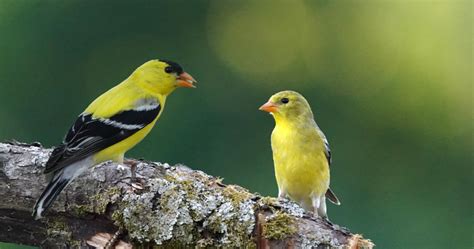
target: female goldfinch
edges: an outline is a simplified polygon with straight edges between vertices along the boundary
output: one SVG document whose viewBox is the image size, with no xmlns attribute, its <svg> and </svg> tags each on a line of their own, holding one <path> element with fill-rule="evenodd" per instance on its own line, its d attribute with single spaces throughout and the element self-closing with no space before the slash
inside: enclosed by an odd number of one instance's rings
<svg viewBox="0 0 474 249">
<path fill-rule="evenodd" d="M 129 77 L 119 84 L 106 92 L 93 101 L 77 119 L 69 130 L 61 144 L 54 149 L 46 165 L 44 173 L 51 175 L 51 180 L 35 204 L 33 215 L 38 219 L 42 214 L 53 202 L 64 188 L 75 178 L 91 167 L 104 161 L 111 160 L 123 164 L 124 153 L 136 145 L 148 134 L 163 111 L 167 96 L 179 87 L 191 88 L 196 81 L 176 63 L 164 60 L 151 60 L 138 67 Z"/>
<path fill-rule="evenodd" d="M 283 91 L 271 96 L 270 100 L 259 108 L 262 110 L 268 112 L 274 117 L 276 125 L 271 136 L 271 141 L 276 178 L 279 190 L 279 197 L 283 198 L 289 197 L 298 203 L 307 211 L 312 211 L 317 215 L 323 217 L 327 217 L 326 205 L 326 196 L 335 204 L 341 205 L 338 199 L 329 187 L 330 181 L 330 177 L 329 166 L 331 162 L 331 154 L 328 142 L 325 136 L 315 122 L 310 106 L 304 97 L 299 93 L 292 91 Z"/>
</svg>

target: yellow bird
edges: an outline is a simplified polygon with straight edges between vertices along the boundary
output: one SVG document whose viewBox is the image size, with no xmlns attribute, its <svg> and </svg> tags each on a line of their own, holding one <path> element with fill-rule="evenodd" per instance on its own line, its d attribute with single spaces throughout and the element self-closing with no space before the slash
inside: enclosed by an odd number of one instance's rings
<svg viewBox="0 0 474 249">
<path fill-rule="evenodd" d="M 326 202 L 326 197 L 338 206 L 340 204 L 339 200 L 329 187 L 330 183 L 330 174 L 331 154 L 328 142 L 325 136 L 316 123 L 310 107 L 306 99 L 299 93 L 292 91 L 282 91 L 271 96 L 268 102 L 261 106 L 259 109 L 270 113 L 274 118 L 276 125 L 271 136 L 271 141 L 275 171 L 279 192 L 278 197 L 283 198 L 289 197 L 293 200 L 301 205 L 305 210 L 313 212 L 322 217 L 327 217 Z"/>
<path fill-rule="evenodd" d="M 107 160 L 112 160 L 119 163 L 123 163 L 125 153 L 143 139 L 151 130 L 164 109 L 167 96 L 179 87 L 192 88 L 195 81 L 192 76 L 185 72 L 179 64 L 165 60 L 151 60 L 138 67 L 129 77 L 119 84 L 106 92 L 93 101 L 77 119 L 69 130 L 61 144 L 54 149 L 46 165 L 44 172 L 52 178 L 35 205 L 33 213 L 36 219 L 41 218 L 42 213 L 52 204 L 62 190 L 77 177 L 89 168 Z"/>
</svg>

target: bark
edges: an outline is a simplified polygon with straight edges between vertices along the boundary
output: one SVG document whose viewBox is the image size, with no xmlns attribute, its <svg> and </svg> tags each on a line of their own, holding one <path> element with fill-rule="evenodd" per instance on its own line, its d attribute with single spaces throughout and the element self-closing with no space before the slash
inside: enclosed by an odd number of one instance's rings
<svg viewBox="0 0 474 249">
<path fill-rule="evenodd" d="M 154 162 L 140 161 L 137 167 L 137 175 L 142 183 L 143 189 L 132 188 L 130 184 L 130 170 L 114 163 L 108 162 L 98 165 L 69 185 L 45 214 L 43 219 L 35 220 L 31 215 L 32 207 L 47 183 L 42 171 L 52 149 L 44 149 L 38 144 L 15 143 L 0 143 L 0 195 L 3 199 L 0 203 L 0 241 L 38 246 L 48 248 L 88 247 L 86 241 L 91 239 L 94 235 L 106 233 L 117 236 L 123 242 L 131 244 L 136 248 L 167 247 L 241 247 L 264 248 L 371 248 L 373 244 L 359 235 L 350 233 L 347 229 L 331 223 L 327 220 L 315 217 L 291 201 L 261 196 L 235 185 L 224 185 L 220 179 L 182 165 L 171 166 Z"/>
</svg>

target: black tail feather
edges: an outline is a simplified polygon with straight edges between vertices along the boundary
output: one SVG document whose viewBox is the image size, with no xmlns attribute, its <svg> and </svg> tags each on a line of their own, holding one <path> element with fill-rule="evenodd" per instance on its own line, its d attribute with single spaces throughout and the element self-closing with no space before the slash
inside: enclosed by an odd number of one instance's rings
<svg viewBox="0 0 474 249">
<path fill-rule="evenodd" d="M 41 218 L 41 214 L 51 206 L 51 205 L 56 199 L 62 190 L 67 186 L 71 179 L 61 177 L 61 175 L 59 175 L 54 177 L 44 190 L 39 198 L 36 203 L 33 211 L 33 215 L 36 219 Z"/>
</svg>

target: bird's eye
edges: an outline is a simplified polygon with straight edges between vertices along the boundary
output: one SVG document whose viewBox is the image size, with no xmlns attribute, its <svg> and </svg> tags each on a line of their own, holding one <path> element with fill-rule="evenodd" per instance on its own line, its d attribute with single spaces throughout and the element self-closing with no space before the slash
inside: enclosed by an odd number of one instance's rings
<svg viewBox="0 0 474 249">
<path fill-rule="evenodd" d="M 173 68 L 170 66 L 166 66 L 168 67 L 164 67 L 166 68 L 164 69 L 166 73 L 169 73 L 173 72 Z"/>
<path fill-rule="evenodd" d="M 289 102 L 289 99 L 287 98 L 282 98 L 281 101 L 284 105 L 285 104 Z"/>
</svg>

